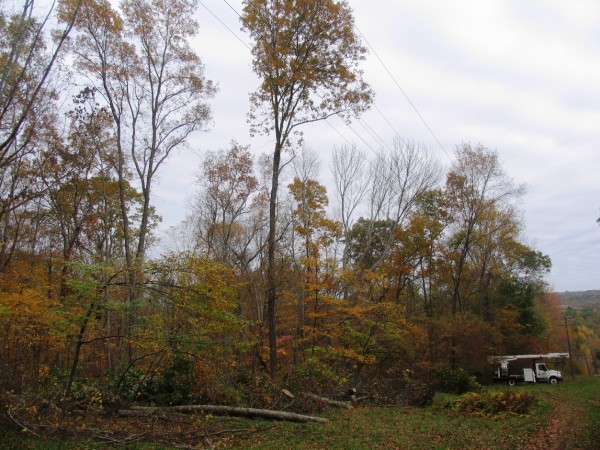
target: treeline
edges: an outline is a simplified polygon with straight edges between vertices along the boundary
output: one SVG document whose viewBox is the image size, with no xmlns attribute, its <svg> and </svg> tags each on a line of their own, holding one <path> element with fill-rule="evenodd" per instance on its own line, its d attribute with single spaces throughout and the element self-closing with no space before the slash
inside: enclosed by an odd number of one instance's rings
<svg viewBox="0 0 600 450">
<path fill-rule="evenodd" d="M 600 305 L 600 291 L 596 290 L 589 290 L 587 291 L 575 291 L 558 292 L 555 294 L 559 297 L 561 304 L 565 307 L 579 308 L 588 307 L 594 307 Z"/>
<path fill-rule="evenodd" d="M 459 144 L 447 175 L 426 147 L 398 139 L 373 155 L 351 146 L 332 149 L 330 194 L 320 179 L 315 155 L 285 134 L 299 124 L 319 119 L 352 101 L 368 107 L 370 94 L 362 84 L 356 95 L 347 95 L 354 80 L 346 79 L 319 107 L 308 91 L 316 81 L 297 88 L 298 73 L 292 74 L 292 105 L 308 102 L 299 120 L 272 126 L 279 135 L 274 154 L 255 159 L 249 148 L 234 141 L 228 148 L 205 155 L 188 219 L 172 233 L 172 251 L 156 258 L 148 257 L 159 218 L 151 204 L 156 176 L 172 151 L 187 146 L 189 135 L 211 123 L 209 100 L 216 86 L 204 77 L 201 61 L 189 44 L 196 31 L 193 0 L 160 1 L 124 0 L 117 11 L 108 0 L 64 0 L 56 11 L 63 40 L 55 41 L 32 1 L 25 1 L 21 11 L 10 11 L 3 3 L 0 24 L 0 336 L 1 390 L 19 392 L 32 389 L 96 401 L 120 398 L 169 403 L 203 399 L 221 403 L 269 404 L 272 382 L 319 393 L 344 386 L 402 380 L 449 369 L 485 374 L 487 354 L 565 350 L 565 335 L 552 327 L 561 318 L 558 304 L 544 292 L 550 258 L 525 243 L 517 204 L 524 191 L 504 172 L 496 152 L 480 145 Z M 255 17 L 258 1 L 246 1 L 244 24 L 258 43 L 262 42 Z M 306 77 L 322 70 L 316 62 L 333 60 L 341 80 L 355 72 L 340 66 L 333 52 L 316 61 Z M 278 92 L 285 74 L 271 74 L 265 84 Z M 284 2 L 287 8 L 320 7 L 320 2 Z M 341 11 L 337 6 L 318 16 L 326 22 Z M 331 39 L 351 39 L 352 29 L 342 36 L 331 26 Z M 359 61 L 363 53 L 349 44 L 348 55 Z M 66 87 L 77 92 L 68 102 L 61 93 Z M 270 97 L 253 96 L 254 110 Z M 302 17 L 282 9 L 282 17 Z"/>
</svg>

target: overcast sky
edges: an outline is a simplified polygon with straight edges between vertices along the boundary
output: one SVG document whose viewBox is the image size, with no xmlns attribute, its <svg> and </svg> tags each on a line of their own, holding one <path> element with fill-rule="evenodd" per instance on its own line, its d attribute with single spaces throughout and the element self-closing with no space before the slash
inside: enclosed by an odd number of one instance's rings
<svg viewBox="0 0 600 450">
<path fill-rule="evenodd" d="M 391 144 L 395 132 L 386 119 L 402 137 L 430 146 L 444 165 L 449 167 L 455 147 L 465 141 L 497 150 L 509 177 L 530 187 L 522 203 L 526 242 L 551 257 L 554 266 L 547 280 L 555 291 L 600 289 L 600 228 L 595 220 L 600 214 L 600 41 L 600 2 L 596 0 L 456 0 L 452 1 L 350 0 L 357 27 L 373 49 L 364 64 L 364 77 L 376 92 L 375 108 L 348 129 L 337 119 L 304 127 L 306 142 L 326 159 L 334 146 L 353 142 L 368 151 L 379 146 L 365 129 L 372 128 L 380 138 Z M 202 0 L 197 15 L 201 32 L 193 44 L 205 64 L 207 77 L 219 83 L 220 91 L 211 102 L 215 123 L 210 132 L 196 135 L 191 143 L 196 152 L 181 152 L 170 159 L 161 173 L 154 199 L 159 213 L 164 217 L 163 231 L 183 220 L 202 152 L 226 148 L 231 139 L 250 145 L 255 153 L 273 151 L 270 137 L 250 138 L 245 117 L 249 109 L 248 95 L 259 84 L 251 69 L 250 40 L 240 29 L 241 0 Z M 406 94 L 436 136 L 432 135 L 402 92 Z M 322 183 L 329 177 L 326 162 L 321 172 Z"/>
</svg>

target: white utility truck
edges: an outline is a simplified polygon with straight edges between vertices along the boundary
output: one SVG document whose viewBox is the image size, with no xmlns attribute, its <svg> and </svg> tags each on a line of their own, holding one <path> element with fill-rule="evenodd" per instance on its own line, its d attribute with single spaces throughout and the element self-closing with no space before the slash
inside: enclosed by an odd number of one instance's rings
<svg viewBox="0 0 600 450">
<path fill-rule="evenodd" d="M 547 354 L 513 355 L 493 356 L 488 357 L 490 362 L 498 365 L 494 373 L 494 382 L 502 382 L 507 383 L 512 386 L 520 382 L 528 382 L 532 383 L 541 382 L 556 384 L 562 381 L 563 377 L 560 371 L 548 369 L 546 361 L 555 361 L 564 358 L 569 358 L 569 353 L 549 353 Z"/>
</svg>

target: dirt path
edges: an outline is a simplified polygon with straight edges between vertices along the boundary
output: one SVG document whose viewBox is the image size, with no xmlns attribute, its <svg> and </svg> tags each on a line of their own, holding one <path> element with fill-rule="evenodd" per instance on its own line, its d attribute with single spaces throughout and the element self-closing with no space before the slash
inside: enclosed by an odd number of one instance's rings
<svg viewBox="0 0 600 450">
<path fill-rule="evenodd" d="M 547 427 L 540 431 L 524 448 L 527 450 L 560 450 L 572 448 L 581 448 L 576 445 L 574 439 L 585 424 L 584 420 L 586 413 L 584 407 L 577 401 L 565 394 L 558 394 L 551 400 L 551 406 L 553 411 L 551 420 Z"/>
</svg>

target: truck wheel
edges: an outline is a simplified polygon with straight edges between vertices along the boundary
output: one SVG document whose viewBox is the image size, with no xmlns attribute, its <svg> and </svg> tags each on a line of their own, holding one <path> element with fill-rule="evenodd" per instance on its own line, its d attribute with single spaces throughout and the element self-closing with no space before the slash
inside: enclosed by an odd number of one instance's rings
<svg viewBox="0 0 600 450">
<path fill-rule="evenodd" d="M 508 381 L 508 385 L 511 386 L 515 386 L 516 382 L 514 379 L 509 379 Z"/>
<path fill-rule="evenodd" d="M 556 377 L 552 377 L 549 379 L 549 383 L 552 384 L 556 384 L 558 383 L 558 379 Z"/>
</svg>

